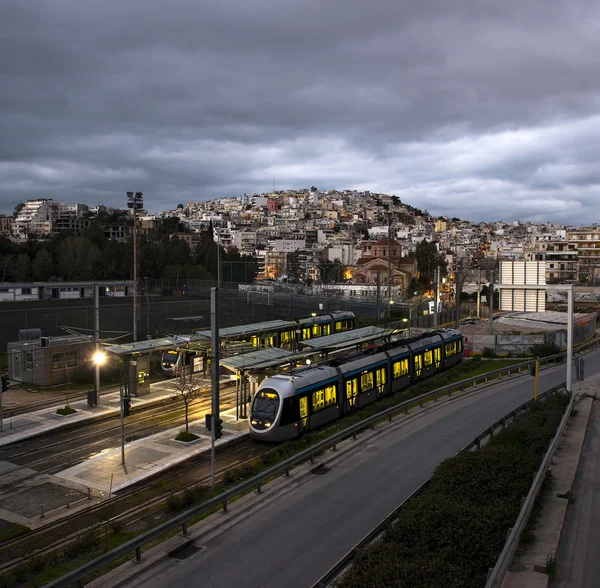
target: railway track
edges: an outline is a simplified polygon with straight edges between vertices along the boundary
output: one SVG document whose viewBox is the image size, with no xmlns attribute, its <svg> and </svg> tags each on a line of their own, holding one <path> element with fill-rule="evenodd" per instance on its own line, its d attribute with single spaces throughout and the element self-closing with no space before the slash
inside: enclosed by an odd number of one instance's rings
<svg viewBox="0 0 600 588">
<path fill-rule="evenodd" d="M 63 547 L 87 531 L 98 530 L 99 524 L 109 524 L 119 521 L 126 527 L 158 514 L 164 517 L 167 513 L 158 506 L 165 502 L 169 496 L 180 493 L 191 487 L 208 484 L 211 478 L 209 456 L 202 456 L 197 464 L 198 458 L 194 458 L 195 463 L 182 464 L 154 477 L 150 481 L 136 485 L 127 490 L 112 497 L 108 500 L 78 511 L 22 535 L 0 543 L 0 556 L 5 563 L 0 564 L 0 575 L 4 574 L 32 557 L 38 557 L 50 553 Z M 230 468 L 247 462 L 273 449 L 269 446 L 263 446 L 246 437 L 237 440 L 217 451 L 219 468 L 215 471 L 219 478 Z M 176 487 L 158 493 L 145 501 L 143 505 L 128 506 L 128 501 L 136 495 L 158 488 L 165 482 L 172 482 L 179 477 L 183 479 L 193 477 L 193 481 L 184 481 Z M 249 448 L 258 450 L 255 454 L 243 455 Z M 189 475 L 199 469 L 198 476 Z M 68 534 L 61 533 L 66 527 Z M 78 503 L 73 503 L 71 507 L 76 507 Z M 113 516 L 120 508 L 122 511 Z M 229 459 L 223 463 L 224 457 Z M 33 548 L 34 544 L 41 547 Z"/>
<path fill-rule="evenodd" d="M 73 430 L 53 433 L 52 438 L 61 437 L 57 441 L 46 443 L 41 447 L 23 450 L 18 453 L 11 453 L 15 449 L 23 449 L 28 446 L 40 445 L 40 438 L 27 439 L 9 446 L 0 452 L 0 457 L 5 461 L 27 460 L 12 471 L 17 472 L 25 468 L 32 469 L 42 466 L 46 466 L 43 470 L 37 469 L 35 475 L 46 473 L 51 473 L 59 468 L 65 469 L 87 458 L 98 450 L 103 449 L 112 442 L 120 440 L 120 424 L 106 428 L 102 428 L 104 423 L 91 423 L 81 435 L 76 435 Z M 145 411 L 153 414 L 145 414 L 132 423 L 128 423 L 127 439 L 138 439 L 160 431 L 170 424 L 174 426 L 184 418 L 185 412 L 179 401 L 176 406 L 169 407 L 161 406 L 148 407 Z M 206 398 L 192 405 L 190 412 L 190 420 L 193 420 L 210 408 L 210 399 Z M 222 397 L 224 407 L 228 407 L 235 396 L 233 392 L 225 392 Z M 77 447 L 57 452 L 61 446 L 74 443 L 81 444 Z M 57 457 L 61 460 L 59 464 L 48 466 L 53 457 Z M 85 441 L 100 436 L 105 436 L 97 441 L 89 443 Z M 148 422 L 147 426 L 138 426 Z M 90 427 L 97 430 L 89 431 Z M 82 448 L 81 443 L 86 443 Z M 169 414 L 173 415 L 166 418 Z"/>
</svg>

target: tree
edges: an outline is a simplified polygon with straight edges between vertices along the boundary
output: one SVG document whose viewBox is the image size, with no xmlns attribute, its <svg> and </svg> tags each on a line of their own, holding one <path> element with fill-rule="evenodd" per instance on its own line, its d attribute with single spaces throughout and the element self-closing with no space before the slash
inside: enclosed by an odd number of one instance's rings
<svg viewBox="0 0 600 588">
<path fill-rule="evenodd" d="M 45 249 L 40 249 L 36 255 L 32 263 L 32 268 L 33 279 L 37 281 L 47 281 L 54 275 L 54 262 L 51 254 Z"/>
<path fill-rule="evenodd" d="M 323 262 L 319 265 L 319 269 L 322 283 L 341 282 L 343 276 L 342 265 L 338 258 L 333 262 Z"/>
<path fill-rule="evenodd" d="M 201 378 L 199 374 L 185 374 L 185 365 L 184 368 L 179 376 L 175 379 L 172 387 L 176 391 L 176 395 L 184 402 L 185 408 L 185 430 L 186 434 L 189 434 L 189 405 L 201 395 Z"/>
<path fill-rule="evenodd" d="M 10 269 L 10 273 L 13 281 L 18 282 L 25 282 L 29 279 L 31 267 L 31 261 L 29 257 L 26 253 L 21 253 L 14 258 Z"/>
<path fill-rule="evenodd" d="M 440 267 L 440 276 L 446 272 L 447 264 L 445 257 L 437 251 L 437 242 L 429 242 L 425 239 L 417 244 L 415 251 L 415 257 L 417 261 L 419 273 L 423 276 L 427 276 L 430 281 L 433 281 L 434 271 L 436 267 Z"/>
<path fill-rule="evenodd" d="M 59 274 L 66 280 L 87 280 L 94 279 L 96 272 L 96 265 L 100 259 L 100 251 L 88 238 L 81 236 L 70 236 L 63 240 L 58 249 L 58 261 L 57 266 Z"/>
<path fill-rule="evenodd" d="M 9 273 L 9 268 L 11 267 L 14 256 L 10 254 L 4 254 L 0 256 L 0 282 L 5 282 Z"/>
</svg>

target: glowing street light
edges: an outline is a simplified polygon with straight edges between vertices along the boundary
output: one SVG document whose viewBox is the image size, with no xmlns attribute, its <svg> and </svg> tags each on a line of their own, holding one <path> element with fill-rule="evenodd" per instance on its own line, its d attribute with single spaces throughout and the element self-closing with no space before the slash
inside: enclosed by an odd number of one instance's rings
<svg viewBox="0 0 600 588">
<path fill-rule="evenodd" d="M 100 366 L 104 364 L 106 360 L 106 355 L 104 352 L 100 351 L 96 351 L 93 355 L 92 360 L 93 358 L 93 361 L 96 366 Z"/>
</svg>

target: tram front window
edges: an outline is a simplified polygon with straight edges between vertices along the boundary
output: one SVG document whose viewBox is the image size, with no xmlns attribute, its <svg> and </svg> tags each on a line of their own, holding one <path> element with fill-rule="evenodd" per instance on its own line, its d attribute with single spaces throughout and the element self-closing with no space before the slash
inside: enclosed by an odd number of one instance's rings
<svg viewBox="0 0 600 588">
<path fill-rule="evenodd" d="M 277 392 L 266 389 L 258 391 L 253 401 L 251 411 L 251 423 L 254 428 L 259 429 L 266 429 L 272 425 L 276 417 L 280 401 Z"/>
</svg>

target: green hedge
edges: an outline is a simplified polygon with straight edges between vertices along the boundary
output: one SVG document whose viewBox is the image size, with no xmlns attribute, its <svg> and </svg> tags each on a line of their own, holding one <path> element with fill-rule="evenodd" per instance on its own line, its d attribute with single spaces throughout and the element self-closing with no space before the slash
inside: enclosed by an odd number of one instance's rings
<svg viewBox="0 0 600 588">
<path fill-rule="evenodd" d="M 508 529 L 513 526 L 520 510 L 521 498 L 527 494 L 535 474 L 561 419 L 569 399 L 566 394 L 555 394 L 521 415 L 504 431 L 495 437 L 479 451 L 466 453 L 445 461 L 436 469 L 430 483 L 422 493 L 407 503 L 396 521 L 380 541 L 362 550 L 355 559 L 352 567 L 335 586 L 346 588 L 390 588 L 394 587 L 435 588 L 456 586 L 479 588 L 485 584 L 488 569 L 493 567 L 504 545 Z"/>
</svg>

